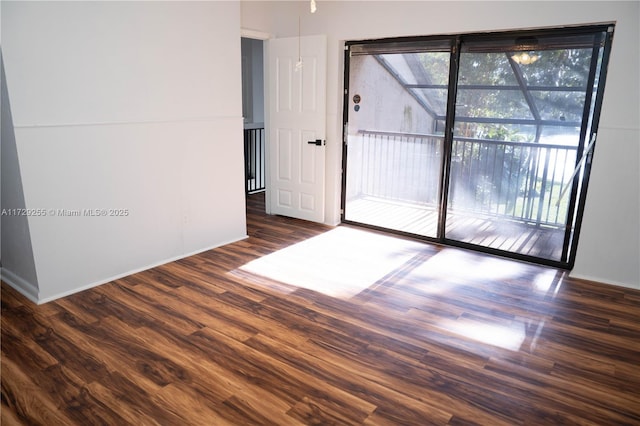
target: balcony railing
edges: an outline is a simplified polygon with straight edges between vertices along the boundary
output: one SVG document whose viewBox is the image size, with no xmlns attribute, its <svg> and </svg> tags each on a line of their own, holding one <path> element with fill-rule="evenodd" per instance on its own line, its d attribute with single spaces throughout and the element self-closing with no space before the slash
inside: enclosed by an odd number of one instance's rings
<svg viewBox="0 0 640 426">
<path fill-rule="evenodd" d="M 448 204 L 449 210 L 477 215 L 492 216 L 540 225 L 563 226 L 566 220 L 568 203 L 566 197 L 558 203 L 562 185 L 570 176 L 575 164 L 577 147 L 569 145 L 515 142 L 466 138 L 455 138 L 452 145 L 451 177 Z M 359 160 L 350 161 L 349 166 L 360 170 L 349 169 L 350 176 L 356 173 L 360 178 L 350 180 L 349 197 L 371 197 L 433 207 L 438 204 L 443 148 L 443 137 L 438 135 L 410 134 L 372 131 L 360 131 L 353 144 L 350 140 L 350 155 L 355 154 Z"/>
<path fill-rule="evenodd" d="M 249 194 L 259 192 L 265 190 L 265 145 L 264 128 L 244 129 L 244 147 L 245 171 L 246 193 Z"/>
</svg>

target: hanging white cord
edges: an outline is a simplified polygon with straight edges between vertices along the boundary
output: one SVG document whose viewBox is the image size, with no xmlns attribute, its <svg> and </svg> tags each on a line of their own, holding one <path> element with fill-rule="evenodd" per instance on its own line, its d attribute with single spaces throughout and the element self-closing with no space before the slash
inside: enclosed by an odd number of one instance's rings
<svg viewBox="0 0 640 426">
<path fill-rule="evenodd" d="M 579 162 L 576 166 L 571 176 L 568 181 L 564 186 L 561 191 L 558 199 L 555 204 L 557 208 L 560 203 L 566 191 L 570 185 L 585 161 L 586 161 L 588 155 L 592 150 L 596 140 L 596 133 L 594 133 L 590 142 L 586 150 L 582 156 Z"/>
<path fill-rule="evenodd" d="M 295 70 L 298 71 L 303 68 L 303 63 L 301 55 L 301 18 L 299 15 L 298 24 L 298 61 L 295 66 Z"/>
</svg>

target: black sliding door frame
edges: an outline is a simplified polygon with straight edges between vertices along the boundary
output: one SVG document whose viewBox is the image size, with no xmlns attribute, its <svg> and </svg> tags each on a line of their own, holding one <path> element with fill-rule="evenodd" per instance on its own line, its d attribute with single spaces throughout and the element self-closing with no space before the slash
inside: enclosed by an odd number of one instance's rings
<svg viewBox="0 0 640 426">
<path fill-rule="evenodd" d="M 614 26 L 613 22 L 595 25 L 552 29 L 530 30 L 427 37 L 408 37 L 345 42 L 344 71 L 342 172 L 341 222 L 377 229 L 424 240 L 566 269 L 573 268 L 586 198 L 592 159 L 596 143 L 591 146 L 590 152 L 584 152 L 591 139 L 595 138 L 599 122 Z M 568 185 L 568 207 L 560 260 L 538 257 L 462 241 L 446 237 L 451 185 L 453 151 L 456 121 L 456 105 L 459 93 L 459 77 L 461 53 L 466 42 L 475 44 L 487 42 L 489 47 L 493 41 L 499 45 L 515 39 L 558 38 L 560 48 L 567 48 L 561 43 L 566 39 L 569 46 L 574 43 L 584 49 L 584 42 L 577 43 L 590 35 L 594 38 L 581 122 L 575 164 L 580 170 Z M 356 48 L 378 52 L 397 53 L 411 50 L 411 45 L 435 43 L 449 42 L 450 54 L 445 117 L 437 117 L 444 120 L 444 131 L 442 149 L 440 185 L 438 191 L 438 213 L 437 234 L 436 238 L 349 220 L 347 213 L 348 139 L 349 119 L 351 111 L 350 88 L 350 74 L 352 49 Z M 536 112 L 536 141 L 540 135 L 543 120 Z M 438 85 L 415 84 L 409 85 L 411 89 L 432 89 Z M 502 121 L 511 124 L 525 124 L 527 120 L 515 118 Z M 498 47 L 496 51 L 506 53 L 512 50 Z M 525 93 L 529 106 L 532 101 L 531 95 Z M 471 119 L 483 123 L 483 117 Z M 586 155 L 586 161 L 581 162 L 582 155 Z M 549 86 L 546 90 L 559 90 Z M 496 124 L 501 119 L 492 119 Z M 487 89 L 479 85 L 477 89 Z M 561 126 L 566 123 L 554 123 Z"/>
<path fill-rule="evenodd" d="M 453 129 L 455 121 L 455 108 L 457 96 L 458 78 L 461 44 L 461 37 L 456 37 L 451 53 L 449 76 L 449 86 L 445 127 L 444 145 L 442 171 L 442 183 L 440 189 L 440 201 L 438 231 L 438 240 L 444 241 L 449 190 L 453 141 L 454 133 Z"/>
<path fill-rule="evenodd" d="M 571 191 L 572 197 L 570 204 L 568 226 L 572 225 L 574 229 L 573 233 L 566 232 L 563 250 L 563 259 L 568 258 L 567 262 L 570 269 L 574 266 L 580 230 L 581 230 L 582 220 L 590 174 L 593 155 L 597 143 L 594 143 L 592 149 L 584 154 L 588 157 L 582 166 L 584 170 L 582 174 L 583 179 L 578 196 L 579 174 L 573 179 Z M 597 138 L 597 131 L 599 124 L 609 60 L 614 28 L 613 24 L 608 26 L 602 42 L 604 46 L 602 52 L 601 68 L 598 78 L 598 84 L 590 125 L 589 120 L 590 112 L 585 104 L 585 114 L 583 118 L 584 130 L 584 135 L 581 139 L 582 146 L 579 147 L 579 152 L 583 152 L 584 146 L 588 142 L 586 135 Z M 597 45 L 594 43 L 594 53 L 592 57 L 592 64 L 589 87 L 593 88 L 597 70 Z M 576 167 L 580 166 L 577 159 Z M 567 254 L 565 250 L 571 250 Z M 590 94 L 594 93 L 592 88 Z M 575 207 L 576 201 L 579 205 Z"/>
</svg>

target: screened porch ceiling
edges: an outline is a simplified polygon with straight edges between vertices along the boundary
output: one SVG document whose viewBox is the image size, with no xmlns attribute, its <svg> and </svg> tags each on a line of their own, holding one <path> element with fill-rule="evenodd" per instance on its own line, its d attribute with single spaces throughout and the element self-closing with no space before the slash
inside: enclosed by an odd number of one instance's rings
<svg viewBox="0 0 640 426">
<path fill-rule="evenodd" d="M 544 127 L 579 129 L 581 125 L 589 74 L 589 60 L 593 45 L 589 47 L 535 51 L 529 53 L 536 58 L 534 62 L 526 64 L 518 63 L 513 56 L 515 52 L 463 52 L 458 82 L 455 120 L 459 123 L 491 123 L 513 126 L 534 136 L 532 141 L 538 142 Z M 433 119 L 444 122 L 447 109 L 448 77 L 448 52 L 406 52 L 402 53 L 381 53 L 373 56 L 424 109 Z M 471 96 L 474 104 L 486 105 L 486 108 L 469 110 L 466 102 Z"/>
</svg>

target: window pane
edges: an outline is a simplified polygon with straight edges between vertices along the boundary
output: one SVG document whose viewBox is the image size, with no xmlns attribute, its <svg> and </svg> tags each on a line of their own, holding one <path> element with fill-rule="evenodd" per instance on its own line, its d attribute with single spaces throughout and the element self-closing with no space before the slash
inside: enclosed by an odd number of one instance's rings
<svg viewBox="0 0 640 426">
<path fill-rule="evenodd" d="M 450 53 L 428 52 L 416 47 L 420 52 L 389 54 L 359 54 L 350 58 L 348 106 L 349 112 L 347 143 L 347 176 L 345 188 L 345 220 L 412 234 L 435 238 L 438 230 L 442 167 L 444 120 L 446 113 Z"/>
<path fill-rule="evenodd" d="M 460 64 L 459 77 L 459 86 L 472 85 L 513 86 L 518 84 L 509 63 L 508 56 L 503 52 L 498 53 L 463 53 Z"/>
<path fill-rule="evenodd" d="M 523 119 L 527 119 L 531 120 L 534 118 L 521 91 L 513 90 L 465 90 L 463 85 L 458 91 L 458 99 L 456 107 L 456 115 L 458 118 L 465 117 L 488 118 Z"/>
<path fill-rule="evenodd" d="M 558 48 L 558 39 L 554 39 L 554 49 L 518 49 L 515 40 L 502 46 L 475 44 L 462 51 L 460 61 L 460 79 L 457 97 L 445 233 L 446 238 L 491 248 L 561 262 L 569 209 L 569 197 L 560 197 L 562 189 L 569 179 L 579 156 L 577 150 L 584 111 L 593 48 Z M 545 44 L 543 39 L 537 45 Z"/>
<path fill-rule="evenodd" d="M 585 97 L 585 92 L 563 91 L 532 91 L 532 95 L 541 118 L 544 120 L 572 123 L 575 125 L 581 122 L 584 107 Z"/>
<path fill-rule="evenodd" d="M 589 69 L 591 61 L 592 49 L 572 49 L 540 50 L 531 51 L 530 55 L 539 58 L 534 62 L 529 64 L 525 67 L 521 67 L 522 74 L 528 86 L 548 86 L 564 88 L 575 88 L 582 89 L 583 94 L 586 87 L 589 74 Z"/>
<path fill-rule="evenodd" d="M 416 96 L 423 100 L 437 116 L 444 117 L 446 113 L 447 101 L 447 97 L 448 89 L 414 89 L 413 92 Z"/>
</svg>

